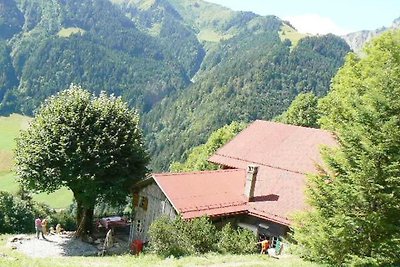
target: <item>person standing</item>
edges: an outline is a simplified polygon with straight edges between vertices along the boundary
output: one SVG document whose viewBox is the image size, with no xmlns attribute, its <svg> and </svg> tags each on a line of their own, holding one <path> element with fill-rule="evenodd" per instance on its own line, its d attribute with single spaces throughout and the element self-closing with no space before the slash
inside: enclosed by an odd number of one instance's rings
<svg viewBox="0 0 400 267">
<path fill-rule="evenodd" d="M 257 244 L 261 244 L 261 249 L 260 254 L 267 254 L 267 251 L 269 247 L 269 240 L 267 239 L 263 240 L 260 240 L 262 241 L 255 243 Z"/>
<path fill-rule="evenodd" d="M 45 239 L 44 235 L 43 234 L 42 226 L 42 222 L 40 218 L 41 217 L 39 217 L 35 219 L 35 227 L 37 239 L 39 239 L 39 234 L 41 233 L 43 239 Z"/>
<path fill-rule="evenodd" d="M 42 231 L 43 235 L 47 235 L 48 233 L 48 222 L 46 218 L 44 219 L 43 219 L 41 223 L 42 225 Z"/>
</svg>

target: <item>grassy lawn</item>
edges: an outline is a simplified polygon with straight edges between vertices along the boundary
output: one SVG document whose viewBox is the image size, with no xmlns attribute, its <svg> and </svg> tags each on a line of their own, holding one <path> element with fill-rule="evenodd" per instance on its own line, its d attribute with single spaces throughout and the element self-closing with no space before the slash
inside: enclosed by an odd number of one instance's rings
<svg viewBox="0 0 400 267">
<path fill-rule="evenodd" d="M 73 199 L 73 195 L 71 191 L 66 188 L 62 188 L 50 194 L 45 193 L 35 194 L 33 196 L 33 201 L 41 202 L 45 203 L 51 207 L 57 209 L 61 209 L 68 208 L 71 203 Z M 16 178 L 13 172 L 7 171 L 9 172 L 0 172 L 0 190 L 9 192 L 15 194 L 18 190 L 18 183 L 16 182 Z"/>
<path fill-rule="evenodd" d="M 14 193 L 18 190 L 18 186 L 15 180 L 15 176 L 12 172 L 13 164 L 13 150 L 16 146 L 15 139 L 18 135 L 21 130 L 27 128 L 32 118 L 16 114 L 13 114 L 7 117 L 0 117 L 0 190 L 6 191 Z"/>
<path fill-rule="evenodd" d="M 201 256 L 193 256 L 178 258 L 169 258 L 165 259 L 152 254 L 143 254 L 139 256 L 124 255 L 118 256 L 94 257 L 71 257 L 49 258 L 30 258 L 16 251 L 6 247 L 6 243 L 11 235 L 0 235 L 0 266 L 7 266 L 11 267 L 22 266 L 44 267 L 51 266 L 116 266 L 120 267 L 129 266 L 213 266 L 247 266 L 245 267 L 256 266 L 274 267 L 279 266 L 293 266 L 316 267 L 321 265 L 304 261 L 294 256 L 289 256 L 285 258 L 279 259 L 270 258 L 265 255 L 228 255 L 208 254 Z"/>
</svg>

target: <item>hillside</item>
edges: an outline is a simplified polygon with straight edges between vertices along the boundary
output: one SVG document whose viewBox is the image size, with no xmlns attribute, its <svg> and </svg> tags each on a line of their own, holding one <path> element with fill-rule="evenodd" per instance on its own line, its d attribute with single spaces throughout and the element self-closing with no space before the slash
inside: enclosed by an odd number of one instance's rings
<svg viewBox="0 0 400 267">
<path fill-rule="evenodd" d="M 269 34 L 239 35 L 221 44 L 219 49 L 207 56 L 203 65 L 204 69 L 194 84 L 189 86 L 187 90 L 175 96 L 166 98 L 150 112 L 144 115 L 144 126 L 151 154 L 159 156 L 153 158 L 153 163 L 156 168 L 164 169 L 168 166 L 171 159 L 183 161 L 187 154 L 189 148 L 204 143 L 208 136 L 220 126 L 236 121 L 250 122 L 256 119 L 271 119 L 286 110 L 297 93 L 311 91 L 322 97 L 328 90 L 330 81 L 336 71 L 343 63 L 343 59 L 349 48 L 343 40 L 332 35 L 321 37 L 310 37 L 300 40 L 297 46 L 291 51 L 289 43 L 280 41 L 276 27 L 279 27 L 279 21 L 272 17 L 267 25 L 271 28 Z"/>
<path fill-rule="evenodd" d="M 156 170 L 166 169 L 171 161 L 184 159 L 190 148 L 203 142 L 211 132 L 234 120 L 250 121 L 258 118 L 269 119 L 285 110 L 299 92 L 312 91 L 319 95 L 324 95 L 328 91 L 330 79 L 341 65 L 349 47 L 339 38 L 331 35 L 327 36 L 309 37 L 301 35 L 287 23 L 274 16 L 260 16 L 250 12 L 238 12 L 200 0 L 74 0 L 70 1 L 22 0 L 0 1 L 0 106 L 0 114 L 20 113 L 30 115 L 46 97 L 68 87 L 72 82 L 97 93 L 102 90 L 121 96 L 134 108 L 140 112 L 148 146 L 153 159 L 152 168 Z"/>
<path fill-rule="evenodd" d="M 398 29 L 400 28 L 400 18 L 396 18 L 393 22 L 391 26 L 387 27 L 382 27 L 378 29 L 369 31 L 367 30 L 360 31 L 358 32 L 350 33 L 344 36 L 342 36 L 346 41 L 349 45 L 353 51 L 359 53 L 364 45 L 366 43 L 372 39 L 373 38 L 378 36 L 384 32 L 389 30 Z"/>
</svg>

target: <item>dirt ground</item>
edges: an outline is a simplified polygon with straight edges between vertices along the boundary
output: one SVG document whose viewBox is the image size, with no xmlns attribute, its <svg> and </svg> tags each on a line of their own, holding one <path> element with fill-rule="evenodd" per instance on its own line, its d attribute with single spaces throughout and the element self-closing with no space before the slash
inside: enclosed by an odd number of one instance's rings
<svg viewBox="0 0 400 267">
<path fill-rule="evenodd" d="M 38 240 L 35 235 L 17 235 L 11 238 L 8 242 L 8 246 L 20 251 L 30 257 L 37 258 L 73 256 L 89 256 L 102 255 L 104 239 L 98 239 L 91 243 L 88 243 L 74 237 L 72 233 L 67 233 L 65 234 L 59 234 L 47 235 L 45 240 L 41 236 Z M 110 254 L 115 254 L 127 252 L 128 246 L 127 242 L 122 240 L 116 239 L 112 248 L 111 248 L 105 253 Z"/>
</svg>

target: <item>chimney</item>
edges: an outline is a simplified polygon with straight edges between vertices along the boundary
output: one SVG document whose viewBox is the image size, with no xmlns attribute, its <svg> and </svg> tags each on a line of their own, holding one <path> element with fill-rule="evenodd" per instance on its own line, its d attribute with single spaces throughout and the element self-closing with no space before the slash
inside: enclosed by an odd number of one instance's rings
<svg viewBox="0 0 400 267">
<path fill-rule="evenodd" d="M 248 165 L 247 169 L 245 186 L 244 193 L 249 202 L 254 196 L 255 187 L 256 177 L 258 172 L 258 168 L 260 168 L 256 165 Z"/>
</svg>

